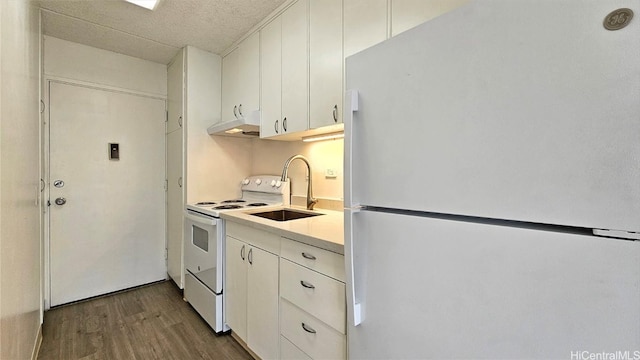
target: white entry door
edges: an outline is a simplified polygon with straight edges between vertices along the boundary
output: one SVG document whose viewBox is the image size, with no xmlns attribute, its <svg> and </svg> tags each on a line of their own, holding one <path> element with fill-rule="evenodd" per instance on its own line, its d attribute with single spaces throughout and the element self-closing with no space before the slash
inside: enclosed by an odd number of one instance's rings
<svg viewBox="0 0 640 360">
<path fill-rule="evenodd" d="M 167 278 L 164 254 L 165 242 L 165 193 L 164 189 L 165 169 L 165 101 L 142 96 L 52 82 L 49 87 L 50 146 L 49 150 L 50 218 L 50 305 L 54 306 L 147 283 Z M 113 148 L 110 144 L 117 144 L 119 159 L 109 159 Z"/>
</svg>

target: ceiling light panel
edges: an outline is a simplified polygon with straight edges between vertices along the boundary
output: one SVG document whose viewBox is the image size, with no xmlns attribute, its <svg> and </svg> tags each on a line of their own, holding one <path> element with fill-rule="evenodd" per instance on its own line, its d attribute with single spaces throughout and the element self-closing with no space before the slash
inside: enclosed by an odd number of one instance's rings
<svg viewBox="0 0 640 360">
<path fill-rule="evenodd" d="M 150 10 L 155 10 L 156 7 L 159 1 L 160 0 L 125 0 L 125 1 Z"/>
</svg>

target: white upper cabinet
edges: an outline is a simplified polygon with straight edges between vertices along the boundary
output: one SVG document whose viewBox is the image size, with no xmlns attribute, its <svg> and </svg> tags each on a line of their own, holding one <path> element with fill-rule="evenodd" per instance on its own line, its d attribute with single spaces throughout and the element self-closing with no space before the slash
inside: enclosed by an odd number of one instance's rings
<svg viewBox="0 0 640 360">
<path fill-rule="evenodd" d="M 261 137 L 265 138 L 281 136 L 307 130 L 309 126 L 308 105 L 309 100 L 308 75 L 309 68 L 308 57 L 308 14 L 309 0 L 299 0 L 260 30 L 260 49 L 261 79 L 260 83 L 261 97 Z"/>
<path fill-rule="evenodd" d="M 237 48 L 225 56 L 222 61 L 222 84 L 221 107 L 221 121 L 226 122 L 235 119 L 237 115 L 237 94 L 239 86 L 238 85 L 238 57 L 239 50 Z"/>
<path fill-rule="evenodd" d="M 256 32 L 240 43 L 237 48 L 223 58 L 222 71 L 222 122 L 234 120 L 237 118 L 252 116 L 253 112 L 259 110 L 259 102 L 260 83 L 259 72 L 260 67 L 259 52 L 260 43 L 259 32 Z"/>
<path fill-rule="evenodd" d="M 457 8 L 468 3 L 471 0 L 391 0 L 391 29 L 392 37 L 396 35 L 427 21 Z"/>
<path fill-rule="evenodd" d="M 281 132 L 282 120 L 282 67 L 282 39 L 282 17 L 277 17 L 266 26 L 260 30 L 260 46 L 261 80 L 260 84 L 261 88 L 261 125 L 260 137 L 265 138 L 277 135 Z"/>
<path fill-rule="evenodd" d="M 167 109 L 167 123 L 166 134 L 170 133 L 182 127 L 183 117 L 184 67 L 183 53 L 181 50 L 178 57 L 177 55 L 167 70 L 167 98 L 168 102 Z"/>
<path fill-rule="evenodd" d="M 282 133 L 285 134 L 308 130 L 308 104 L 309 100 L 308 73 L 308 12 L 309 0 L 299 0 L 281 14 L 282 24 L 282 118 Z"/>
<path fill-rule="evenodd" d="M 343 0 L 344 32 L 344 56 L 345 58 L 383 41 L 387 39 L 388 0 Z"/>
<path fill-rule="evenodd" d="M 341 130 L 344 90 L 345 58 L 440 15 L 467 4 L 470 0 L 299 0 L 294 2 L 280 14 L 240 44 L 238 48 L 227 55 L 223 62 L 223 121 L 228 121 L 248 114 L 252 110 L 260 109 L 260 120 L 261 138 L 270 138 L 282 140 L 298 140 L 305 135 Z"/>
<path fill-rule="evenodd" d="M 342 122 L 343 76 L 343 63 L 342 0 L 314 0 L 310 2 L 309 14 L 309 102 L 310 106 L 309 113 L 309 128 L 313 129 Z"/>
</svg>

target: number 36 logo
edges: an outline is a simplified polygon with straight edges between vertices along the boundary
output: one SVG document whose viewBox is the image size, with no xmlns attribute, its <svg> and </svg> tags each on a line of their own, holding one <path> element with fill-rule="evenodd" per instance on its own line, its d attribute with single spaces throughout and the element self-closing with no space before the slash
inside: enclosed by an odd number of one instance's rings
<svg viewBox="0 0 640 360">
<path fill-rule="evenodd" d="M 608 14 L 604 20 L 603 24 L 606 29 L 612 31 L 621 29 L 627 26 L 633 17 L 633 10 L 626 8 L 621 8 L 614 11 Z"/>
</svg>

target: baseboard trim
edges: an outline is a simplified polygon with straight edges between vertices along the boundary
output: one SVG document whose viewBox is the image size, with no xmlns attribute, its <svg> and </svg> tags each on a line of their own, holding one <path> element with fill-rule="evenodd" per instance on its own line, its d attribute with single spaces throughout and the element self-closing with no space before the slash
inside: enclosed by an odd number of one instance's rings
<svg viewBox="0 0 640 360">
<path fill-rule="evenodd" d="M 38 330 L 38 331 L 31 358 L 32 360 L 36 360 L 38 357 L 39 353 L 42 343 L 43 338 L 42 333 L 42 324 L 40 324 Z"/>
<path fill-rule="evenodd" d="M 253 358 L 257 360 L 261 360 L 261 358 L 250 349 L 247 345 L 236 333 L 231 330 L 231 337 L 239 343 Z"/>
</svg>

